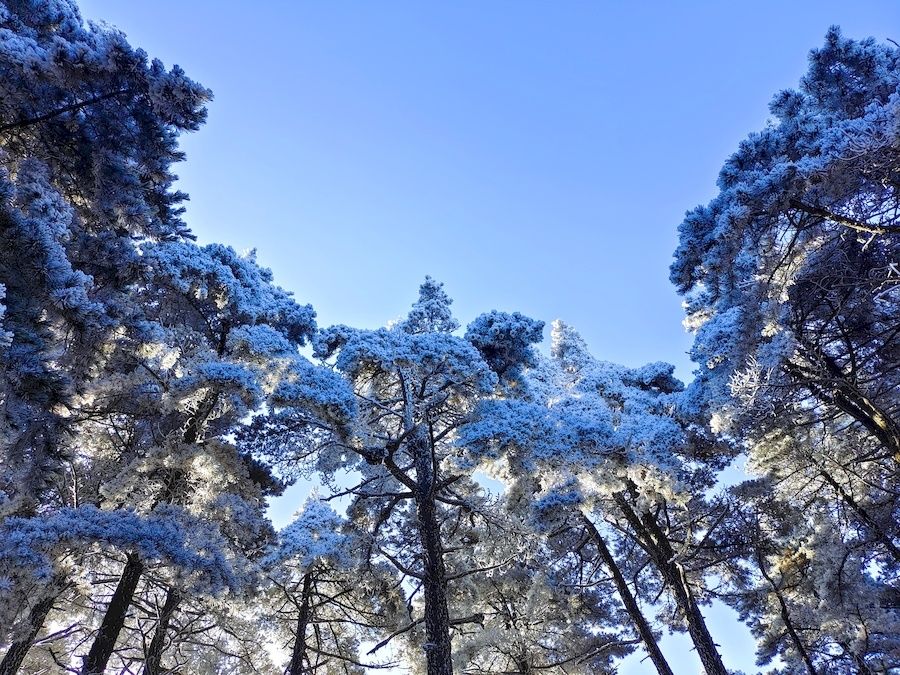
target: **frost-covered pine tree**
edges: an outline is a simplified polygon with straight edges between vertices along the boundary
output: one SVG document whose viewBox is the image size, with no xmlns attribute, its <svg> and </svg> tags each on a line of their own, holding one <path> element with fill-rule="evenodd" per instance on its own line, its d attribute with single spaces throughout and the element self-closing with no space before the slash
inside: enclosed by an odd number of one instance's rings
<svg viewBox="0 0 900 675">
<path fill-rule="evenodd" d="M 83 672 L 101 672 L 119 646 L 123 662 L 143 661 L 145 672 L 157 672 L 176 625 L 176 611 L 203 597 L 238 591 L 246 581 L 245 561 L 271 534 L 262 513 L 266 495 L 276 486 L 266 472 L 229 439 L 245 414 L 290 389 L 293 403 L 315 400 L 319 388 L 305 386 L 318 376 L 296 350 L 314 329 L 313 313 L 272 284 L 269 272 L 223 246 L 196 247 L 179 215 L 183 195 L 172 189 L 171 163 L 181 159 L 176 136 L 201 124 L 210 92 L 128 45 L 122 33 L 83 23 L 72 3 L 49 0 L 0 5 L 0 63 L 2 67 L 0 211 L 0 283 L 3 287 L 0 479 L 0 568 L 3 642 L 9 645 L 0 672 L 16 673 L 27 656 L 42 667 L 75 667 L 84 656 Z M 27 654 L 50 620 L 58 644 Z M 111 596 L 103 596 L 111 574 L 118 581 Z"/>
<path fill-rule="evenodd" d="M 900 50 L 871 40 L 855 41 L 843 38 L 835 27 L 827 34 L 825 45 L 810 54 L 810 67 L 797 89 L 778 93 L 770 107 L 774 119 L 765 130 L 750 135 L 721 170 L 718 196 L 709 204 L 692 210 L 680 227 L 681 239 L 671 278 L 685 295 L 689 327 L 697 332 L 693 352 L 704 397 L 719 430 L 765 446 L 765 436 L 822 424 L 833 437 L 848 429 L 853 441 L 838 455 L 811 457 L 805 470 L 816 464 L 828 472 L 820 478 L 835 483 L 832 494 L 862 527 L 873 527 L 862 511 L 893 498 L 900 452 L 899 379 L 900 328 L 897 259 L 900 248 L 897 190 L 900 95 Z M 895 527 L 883 537 L 873 530 L 871 546 L 897 564 Z M 850 473 L 861 474 L 873 487 L 863 490 L 847 481 Z"/>
<path fill-rule="evenodd" d="M 895 631 L 900 535 L 897 525 L 900 447 L 898 269 L 900 226 L 898 219 L 898 116 L 900 112 L 900 51 L 895 46 L 845 39 L 835 27 L 828 32 L 824 46 L 811 52 L 809 69 L 797 88 L 778 93 L 770 105 L 772 120 L 764 130 L 750 135 L 721 169 L 717 198 L 688 213 L 680 228 L 681 238 L 671 278 L 685 296 L 687 326 L 696 332 L 692 356 L 697 363 L 696 400 L 705 406 L 716 430 L 742 444 L 748 455 L 748 469 L 760 479 L 741 488 L 758 543 L 746 552 L 757 606 L 745 595 L 740 606 L 761 635 L 763 660 L 779 654 L 789 672 L 880 672 L 895 667 L 895 648 L 883 630 Z"/>
<path fill-rule="evenodd" d="M 188 79 L 178 67 L 169 70 L 130 47 L 119 32 L 84 24 L 72 3 L 51 1 L 6 3 L 0 6 L 0 99 L 0 284 L 3 288 L 0 399 L 0 513 L 5 528 L 23 533 L 24 539 L 4 551 L 5 563 L 30 550 L 35 556 L 30 566 L 21 559 L 10 565 L 15 581 L 40 569 L 48 573 L 40 589 L 21 596 L 23 586 L 7 583 L 16 598 L 27 597 L 25 632 L 12 629 L 15 639 L 0 665 L 2 672 L 15 672 L 58 594 L 72 585 L 44 563 L 54 560 L 60 542 L 83 541 L 113 523 L 88 510 L 57 511 L 73 505 L 67 480 L 72 478 L 74 401 L 103 368 L 104 348 L 116 336 L 138 253 L 137 241 L 179 239 L 188 232 L 179 217 L 182 194 L 172 190 L 170 165 L 182 157 L 176 145 L 178 133 L 195 129 L 203 121 L 209 92 Z M 45 526 L 52 532 L 82 516 L 84 524 L 69 527 L 71 535 L 59 539 L 50 535 L 37 552 L 29 547 L 38 540 L 24 533 Z M 50 511 L 61 518 L 59 524 L 41 521 Z M 136 532 L 123 513 L 123 532 Z"/>
<path fill-rule="evenodd" d="M 160 505 L 175 504 L 221 523 L 220 529 L 243 517 L 243 537 L 254 531 L 265 538 L 267 527 L 261 514 L 272 479 L 227 439 L 249 412 L 280 399 L 286 390 L 305 385 L 315 369 L 296 351 L 315 329 L 311 307 L 297 305 L 285 292 L 271 284 L 271 273 L 258 267 L 252 257 L 239 256 L 226 247 L 165 242 L 144 247 L 141 263 L 146 284 L 135 289 L 137 306 L 141 309 L 136 325 L 135 343 L 128 348 L 146 357 L 135 368 L 145 375 L 141 386 L 152 422 L 144 437 L 135 437 L 112 461 L 119 472 L 100 488 L 107 504 L 151 512 Z M 115 642 L 104 629 L 109 625 L 121 625 L 124 616 L 120 607 L 111 601 L 87 660 L 94 651 L 108 651 Z M 127 561 L 117 589 L 130 588 L 140 570 L 141 561 Z M 178 604 L 179 589 L 170 585 L 159 624 L 164 633 L 165 621 Z M 148 672 L 157 667 L 165 635 L 153 640 L 146 656 Z M 134 406 L 135 397 L 128 397 L 123 403 Z M 314 391 L 303 402 L 314 400 Z"/>
<path fill-rule="evenodd" d="M 626 613 L 659 672 L 671 673 L 639 601 L 652 606 L 654 594 L 667 594 L 677 619 L 673 627 L 686 628 L 708 673 L 726 673 L 699 606 L 710 598 L 703 579 L 709 568 L 709 543 L 716 525 L 715 509 L 704 501 L 704 491 L 711 487 L 715 470 L 727 456 L 696 423 L 680 383 L 672 377 L 673 366 L 657 362 L 636 370 L 594 359 L 577 333 L 561 322 L 554 323 L 551 359 L 537 360 L 506 396 L 482 402 L 475 420 L 464 429 L 460 438 L 499 466 L 501 478 L 510 484 L 517 499 L 527 500 L 537 526 L 545 531 L 577 527 L 595 560 L 608 570 Z M 638 580 L 636 587 L 625 582 L 632 577 Z"/>
<path fill-rule="evenodd" d="M 58 439 L 65 431 L 70 399 L 92 375 L 101 345 L 117 330 L 122 292 L 137 258 L 136 240 L 169 240 L 184 237 L 188 231 L 180 218 L 182 194 L 172 189 L 171 163 L 183 158 L 177 147 L 177 134 L 197 128 L 205 118 L 209 92 L 187 78 L 178 66 L 169 70 L 131 47 L 120 32 L 84 23 L 73 3 L 62 0 L 30 0 L 0 5 L 0 200 L 0 284 L 3 288 L 0 401 L 2 407 L 0 463 L 0 513 L 28 514 L 35 510 L 48 480 L 59 468 Z"/>
<path fill-rule="evenodd" d="M 429 675 L 453 672 L 452 636 L 483 618 L 471 605 L 465 591 L 471 578 L 512 563 L 509 549 L 499 561 L 490 537 L 504 535 L 505 523 L 493 499 L 472 477 L 476 466 L 465 447 L 456 443 L 457 432 L 479 399 L 494 392 L 503 355 L 497 352 L 495 364 L 469 341 L 452 334 L 458 326 L 450 311 L 450 301 L 440 284 L 427 277 L 408 317 L 389 328 L 368 331 L 339 325 L 320 331 L 314 340 L 316 356 L 331 364 L 353 393 L 355 413 L 351 422 L 342 426 L 310 416 L 306 410 L 283 407 L 257 423 L 258 442 L 289 464 L 308 457 L 316 470 L 328 476 L 351 474 L 352 486 L 337 488 L 352 500 L 346 514 L 354 530 L 366 534 L 363 558 L 370 566 L 388 562 L 402 575 L 408 609 L 407 624 L 393 637 L 406 637 L 416 668 L 424 659 Z"/>
<path fill-rule="evenodd" d="M 70 516 L 82 513 L 81 504 L 93 504 L 107 511 L 170 523 L 160 536 L 170 536 L 173 528 L 196 526 L 209 533 L 201 548 L 217 552 L 231 572 L 227 591 L 236 592 L 247 583 L 245 558 L 261 552 L 272 531 L 263 515 L 266 496 L 279 487 L 266 470 L 230 439 L 247 413 L 290 395 L 292 403 L 313 405 L 318 388 L 302 389 L 319 376 L 297 349 L 315 328 L 311 308 L 296 304 L 253 259 L 217 245 L 199 247 L 189 242 L 163 242 L 143 245 L 137 282 L 131 286 L 131 301 L 116 338 L 105 345 L 103 367 L 73 402 L 70 481 L 59 486 L 76 507 Z M 191 567 L 167 564 L 146 545 L 123 549 L 105 565 L 94 564 L 93 573 L 119 568 L 118 583 L 109 599 L 92 603 L 102 614 L 89 642 L 83 671 L 90 673 L 102 670 L 116 651 L 126 660 L 143 660 L 146 672 L 158 672 L 164 649 L 173 645 L 166 633 L 178 609 L 198 600 Z M 160 611 L 138 623 L 135 635 L 121 634 L 139 596 Z M 52 521 L 56 514 L 49 504 L 33 520 Z M 98 529 L 93 540 L 102 541 L 111 534 Z M 212 597 L 227 589 L 209 588 Z M 319 400 L 321 410 L 330 404 Z"/>
<path fill-rule="evenodd" d="M 403 623 L 405 608 L 396 573 L 389 564 L 366 565 L 359 554 L 365 550 L 365 541 L 332 509 L 314 496 L 307 500 L 296 519 L 279 533 L 277 543 L 262 562 L 268 581 L 263 603 L 267 611 L 260 624 L 270 631 L 272 641 L 283 651 L 287 665 L 283 671 L 289 675 L 308 673 L 363 673 L 391 667 L 392 663 L 378 660 L 364 653 L 363 646 L 375 644 L 384 633 L 390 633 Z"/>
<path fill-rule="evenodd" d="M 827 34 L 825 46 L 810 53 L 810 68 L 797 89 L 780 92 L 769 105 L 774 119 L 765 130 L 750 135 L 720 171 L 718 197 L 688 213 L 680 228 L 681 240 L 671 277 L 686 299 L 687 325 L 697 332 L 693 353 L 715 412 L 724 426 L 749 403 L 765 413 L 818 406 L 822 417 L 840 417 L 869 434 L 882 446 L 881 454 L 900 460 L 900 429 L 895 414 L 898 403 L 897 258 L 900 223 L 897 218 L 897 117 L 900 112 L 900 50 L 868 40 L 859 42 L 843 38 L 835 27 Z"/>
<path fill-rule="evenodd" d="M 834 519 L 824 501 L 810 496 L 815 489 L 804 490 L 806 507 L 803 512 L 789 489 L 782 490 L 778 479 L 766 477 L 732 487 L 729 514 L 725 526 L 730 529 L 734 547 L 728 563 L 729 573 L 722 577 L 729 589 L 724 594 L 748 624 L 758 640 L 758 664 L 772 666 L 771 673 L 812 675 L 816 673 L 886 673 L 898 668 L 898 622 L 896 614 L 896 592 L 871 572 L 871 558 L 840 519 Z M 795 490 L 801 481 L 789 483 Z"/>
</svg>

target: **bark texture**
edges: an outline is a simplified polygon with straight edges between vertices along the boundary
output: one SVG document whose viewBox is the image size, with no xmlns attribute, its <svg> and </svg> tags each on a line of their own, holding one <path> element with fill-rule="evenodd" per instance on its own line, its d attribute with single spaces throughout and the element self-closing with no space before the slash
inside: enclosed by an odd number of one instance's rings
<svg viewBox="0 0 900 675">
<path fill-rule="evenodd" d="M 682 568 L 676 561 L 676 554 L 664 532 L 662 532 L 654 516 L 646 512 L 638 516 L 623 494 L 619 493 L 616 497 L 616 502 L 624 516 L 634 530 L 641 544 L 651 558 L 673 596 L 687 624 L 688 632 L 707 675 L 728 675 L 716 645 L 711 635 Z"/>
<path fill-rule="evenodd" d="M 621 600 L 640 637 L 644 644 L 645 648 L 659 675 L 674 675 L 661 650 L 650 625 L 640 608 L 625 579 L 615 559 L 606 544 L 601 534 L 587 516 L 582 515 L 582 520 L 595 545 L 602 560 L 612 576 Z"/>
<path fill-rule="evenodd" d="M 17 673 L 34 641 L 41 629 L 59 594 L 57 593 L 42 600 L 33 607 L 29 616 L 29 628 L 27 633 L 19 640 L 12 643 L 0 664 L 0 675 L 13 675 Z"/>
<path fill-rule="evenodd" d="M 426 643 L 423 647 L 426 653 L 428 675 L 453 675 L 450 630 L 450 620 L 446 592 L 446 570 L 435 496 L 436 484 L 433 450 L 426 431 L 421 426 L 412 433 L 410 444 L 416 470 L 416 492 L 417 522 L 422 550 L 423 572 L 423 586 L 425 602 L 425 613 Z"/>
<path fill-rule="evenodd" d="M 144 569 L 144 565 L 136 553 L 129 553 L 119 582 L 110 601 L 99 630 L 81 669 L 81 675 L 99 675 L 103 673 L 114 650 L 116 642 L 123 626 L 137 587 Z"/>
<path fill-rule="evenodd" d="M 307 645 L 306 642 L 306 634 L 309 623 L 312 585 L 311 573 L 307 572 L 303 577 L 302 598 L 298 616 L 297 625 L 294 644 L 292 652 L 292 657 L 287 671 L 287 675 L 302 675 L 303 671 L 303 663 L 306 658 Z"/>
<path fill-rule="evenodd" d="M 160 613 L 153 637 L 148 648 L 144 668 L 145 675 L 159 675 L 163 672 L 161 668 L 162 656 L 164 652 L 166 635 L 170 622 L 181 602 L 181 596 L 178 590 L 170 587 L 167 592 L 165 601 Z"/>
</svg>

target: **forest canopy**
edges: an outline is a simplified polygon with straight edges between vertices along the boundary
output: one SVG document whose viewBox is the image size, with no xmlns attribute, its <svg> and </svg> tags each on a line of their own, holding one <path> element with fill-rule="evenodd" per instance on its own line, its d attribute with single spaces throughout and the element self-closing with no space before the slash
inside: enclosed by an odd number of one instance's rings
<svg viewBox="0 0 900 675">
<path fill-rule="evenodd" d="M 638 651 L 660 675 L 675 674 L 659 642 L 665 632 L 686 633 L 707 675 L 727 675 L 717 630 L 703 613 L 715 601 L 733 608 L 756 640 L 758 666 L 773 675 L 887 674 L 900 669 L 900 48 L 829 31 L 797 87 L 774 95 L 766 128 L 750 133 L 721 169 L 716 197 L 685 214 L 670 279 L 683 297 L 696 374 L 686 385 L 664 361 L 630 368 L 593 355 L 575 327 L 554 320 L 549 351 L 542 352 L 543 320 L 489 309 L 462 327 L 442 283 L 426 276 L 406 317 L 380 328 L 317 325 L 315 310 L 276 284 L 271 271 L 225 244 L 199 245 L 187 225 L 173 167 L 184 158 L 178 138 L 201 128 L 212 93 L 176 66 L 167 68 L 110 27 L 86 22 L 68 0 L 0 1 L 0 643 L 0 673 L 365 673 L 615 673 L 622 658 Z M 321 481 L 287 526 L 277 530 L 266 511 L 270 501 L 303 476 Z M 735 460 L 746 463 L 746 474 L 733 481 Z"/>
</svg>

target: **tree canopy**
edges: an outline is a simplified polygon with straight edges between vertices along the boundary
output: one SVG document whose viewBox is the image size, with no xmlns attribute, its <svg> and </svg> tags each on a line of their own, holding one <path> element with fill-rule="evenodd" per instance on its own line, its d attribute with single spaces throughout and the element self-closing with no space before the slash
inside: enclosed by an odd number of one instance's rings
<svg viewBox="0 0 900 675">
<path fill-rule="evenodd" d="M 113 29 L 84 22 L 74 4 L 65 0 L 0 2 L 0 664 L 0 673 L 367 673 L 615 673 L 623 656 L 641 653 L 660 675 L 675 673 L 659 641 L 665 632 L 686 632 L 707 675 L 728 675 L 717 627 L 707 620 L 712 602 L 732 606 L 757 641 L 759 666 L 774 675 L 896 673 L 900 667 L 900 212 L 900 48 L 829 32 L 797 88 L 775 95 L 767 128 L 749 135 L 720 172 L 718 195 L 685 215 L 670 279 L 684 296 L 697 370 L 686 385 L 664 361 L 633 368 L 599 359 L 572 326 L 554 321 L 548 351 L 542 350 L 545 322 L 514 312 L 487 310 L 462 328 L 442 283 L 426 276 L 406 317 L 382 327 L 317 326 L 315 311 L 282 288 L 254 256 L 220 244 L 197 245 L 184 219 L 172 165 L 183 159 L 178 137 L 201 127 L 211 93 L 176 67 L 166 69 Z M 315 477 L 321 484 L 280 531 L 269 520 L 267 505 L 299 477 Z"/>
</svg>

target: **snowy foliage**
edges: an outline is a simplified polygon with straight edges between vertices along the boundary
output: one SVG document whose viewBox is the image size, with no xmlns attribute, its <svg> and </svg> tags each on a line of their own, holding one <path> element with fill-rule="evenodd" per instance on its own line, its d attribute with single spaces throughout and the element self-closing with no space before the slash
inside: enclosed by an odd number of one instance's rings
<svg viewBox="0 0 900 675">
<path fill-rule="evenodd" d="M 308 570 L 318 562 L 326 561 L 339 565 L 348 565 L 352 554 L 349 548 L 348 538 L 340 532 L 343 522 L 336 512 L 324 503 L 315 498 L 308 498 L 296 519 L 278 533 L 278 547 L 262 563 L 266 565 L 275 564 L 288 558 L 294 559 L 301 570 Z"/>
<path fill-rule="evenodd" d="M 427 276 L 406 318 L 384 328 L 317 327 L 313 308 L 296 301 L 255 258 L 220 244 L 197 245 L 181 217 L 184 195 L 173 188 L 179 136 L 202 125 L 211 92 L 129 45 L 122 32 L 83 21 L 70 0 L 0 2 L 0 572 L 0 672 L 355 673 L 402 666 L 412 673 L 614 673 L 617 659 L 641 647 L 661 675 L 672 675 L 657 642 L 663 629 L 687 632 L 708 675 L 727 675 L 702 606 L 719 599 L 736 608 L 758 641 L 758 662 L 776 674 L 889 673 L 900 667 L 900 484 L 900 323 L 898 319 L 900 50 L 830 30 L 798 88 L 776 95 L 767 128 L 748 137 L 721 169 L 718 196 L 687 214 L 671 275 L 684 299 L 698 377 L 686 388 L 663 361 L 632 368 L 597 359 L 573 327 L 555 321 L 549 357 L 537 351 L 545 324 L 517 313 L 487 311 L 461 331 L 442 284 Z M 268 501 L 299 476 L 318 478 L 329 494 L 309 497 L 292 523 L 277 533 L 266 514 Z M 753 477 L 737 484 L 725 469 L 739 454 Z"/>
<path fill-rule="evenodd" d="M 724 166 L 719 177 L 719 194 L 711 203 L 689 212 L 680 229 L 681 241 L 672 270 L 672 280 L 686 296 L 687 324 L 697 333 L 692 355 L 698 366 L 698 377 L 723 432 L 748 422 L 765 428 L 774 413 L 820 405 L 869 431 L 896 454 L 900 448 L 900 427 L 890 412 L 897 407 L 896 351 L 897 257 L 900 246 L 900 224 L 897 220 L 896 149 L 900 136 L 896 123 L 900 108 L 900 53 L 895 47 L 844 39 L 836 28 L 829 31 L 824 47 L 810 53 L 810 68 L 797 89 L 780 92 L 770 105 L 773 120 L 765 130 L 750 135 Z"/>
<path fill-rule="evenodd" d="M 772 120 L 764 130 L 749 135 L 721 170 L 716 198 L 688 213 L 680 228 L 681 239 L 671 278 L 685 296 L 686 325 L 696 333 L 692 355 L 699 368 L 691 390 L 695 409 L 705 411 L 713 428 L 747 449 L 748 467 L 759 479 L 735 488 L 729 518 L 735 557 L 729 565 L 736 590 L 729 595 L 761 639 L 760 662 L 782 659 L 773 672 L 888 672 L 897 668 L 898 501 L 897 463 L 900 459 L 900 404 L 897 259 L 900 252 L 897 173 L 900 138 L 900 52 L 895 45 L 845 39 L 835 27 L 826 34 L 825 46 L 810 53 L 809 69 L 797 89 L 777 93 L 770 106 Z"/>
<path fill-rule="evenodd" d="M 493 311 L 476 318 L 467 328 L 465 339 L 472 343 L 493 371 L 501 378 L 514 381 L 520 374 L 522 368 L 534 366 L 536 361 L 535 353 L 532 346 L 541 341 L 544 322 L 531 319 L 516 312 L 511 314 Z"/>
<path fill-rule="evenodd" d="M 565 484 L 571 475 L 584 483 L 586 489 L 609 493 L 623 489 L 626 480 L 636 480 L 648 489 L 646 499 L 654 499 L 653 494 L 673 500 L 684 487 L 678 485 L 678 476 L 687 470 L 681 465 L 690 452 L 688 432 L 674 416 L 682 385 L 672 376 L 673 366 L 657 362 L 635 370 L 594 359 L 578 334 L 558 320 L 553 327 L 552 360 L 535 369 L 536 382 L 527 381 L 523 398 L 488 399 L 478 405 L 479 416 L 460 433 L 459 444 L 477 448 L 489 459 L 499 459 L 504 448 L 511 450 L 510 460 L 522 464 L 512 469 L 526 477 L 541 469 L 552 485 L 553 477 Z"/>
<path fill-rule="evenodd" d="M 424 333 L 428 332 L 451 333 L 459 328 L 459 324 L 452 315 L 450 308 L 452 301 L 443 289 L 443 284 L 427 276 L 420 288 L 419 298 L 406 318 L 398 327 L 405 332 L 412 334 Z"/>
</svg>

